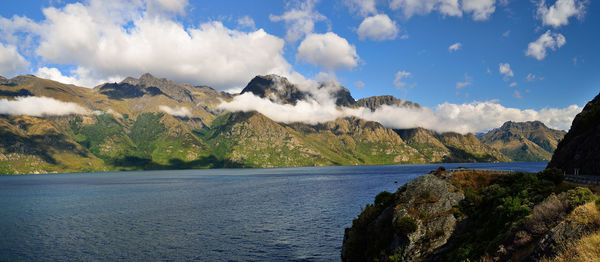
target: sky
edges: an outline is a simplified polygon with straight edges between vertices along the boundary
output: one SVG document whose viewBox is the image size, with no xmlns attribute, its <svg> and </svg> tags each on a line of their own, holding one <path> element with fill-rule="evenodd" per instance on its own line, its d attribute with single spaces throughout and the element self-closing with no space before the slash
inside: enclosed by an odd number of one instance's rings
<svg viewBox="0 0 600 262">
<path fill-rule="evenodd" d="M 397 127 L 411 126 L 421 117 L 431 117 L 433 127 L 450 119 L 447 130 L 476 132 L 492 128 L 503 121 L 541 120 L 552 127 L 567 130 L 575 114 L 600 91 L 600 52 L 596 51 L 600 44 L 600 7 L 588 0 L 373 0 L 203 1 L 173 0 L 85 0 L 77 1 L 46 0 L 42 1 L 12 1 L 0 8 L 0 75 L 7 77 L 28 74 L 91 88 L 105 82 L 117 82 L 128 76 L 138 76 L 147 72 L 179 82 L 210 86 L 218 90 L 239 91 L 256 75 L 279 74 L 295 82 L 312 81 L 334 81 L 349 89 L 356 99 L 377 95 L 391 95 L 421 104 L 429 111 L 424 116 L 412 112 L 383 112 L 375 117 L 366 111 L 349 113 Z M 247 98 L 223 107 L 233 110 L 252 110 L 262 102 Z M 328 111 L 318 105 L 301 108 L 288 108 L 288 114 L 313 113 Z M 396 113 L 419 117 L 408 123 L 388 118 Z M 262 112 L 273 118 L 280 105 L 268 105 Z M 334 111 L 322 121 L 341 115 Z M 480 119 L 492 118 L 482 126 Z M 472 121 L 464 126 L 460 121 Z"/>
</svg>

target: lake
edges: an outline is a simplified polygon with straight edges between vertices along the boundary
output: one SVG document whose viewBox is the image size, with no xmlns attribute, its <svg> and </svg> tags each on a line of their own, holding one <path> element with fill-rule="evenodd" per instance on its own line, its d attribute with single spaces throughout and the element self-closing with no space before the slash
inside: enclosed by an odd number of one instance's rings
<svg viewBox="0 0 600 262">
<path fill-rule="evenodd" d="M 525 163 L 497 163 L 322 167 L 259 169 L 231 169 L 119 172 L 11 176 L 0 176 L 0 261 L 190 261 L 339 261 L 344 231 L 367 203 L 372 203 L 376 194 L 385 190 L 392 192 L 403 184 L 440 166 L 451 168 L 460 167 L 537 172 L 546 166 L 546 162 Z"/>
</svg>

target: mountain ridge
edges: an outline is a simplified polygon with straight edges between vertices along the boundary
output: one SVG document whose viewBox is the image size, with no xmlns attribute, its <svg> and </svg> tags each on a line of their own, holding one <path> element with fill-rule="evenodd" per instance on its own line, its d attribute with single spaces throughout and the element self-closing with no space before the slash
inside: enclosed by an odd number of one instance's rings
<svg viewBox="0 0 600 262">
<path fill-rule="evenodd" d="M 510 160 L 493 148 L 483 144 L 471 134 L 444 133 L 438 134 L 429 130 L 419 129 L 431 136 L 431 141 L 420 143 L 403 137 L 401 131 L 387 128 L 379 123 L 352 117 L 341 118 L 317 124 L 295 123 L 279 123 L 258 112 L 221 112 L 217 106 L 224 101 L 232 101 L 236 96 L 207 87 L 176 83 L 166 79 L 145 74 L 137 78 L 129 77 L 118 83 L 106 83 L 91 89 L 69 85 L 33 76 L 21 76 L 0 81 L 0 98 L 14 99 L 21 94 L 51 98 L 80 105 L 93 114 L 37 117 L 0 115 L 4 129 L 1 137 L 17 141 L 19 145 L 0 144 L 0 173 L 30 173 L 123 170 L 191 168 L 230 167 L 273 167 L 327 165 L 403 164 L 410 163 L 504 161 Z M 303 91 L 282 76 L 255 76 L 241 93 L 258 93 L 261 97 L 291 104 L 309 96 L 309 91 Z M 331 92 L 338 106 L 355 108 L 364 105 L 372 110 L 384 105 L 419 107 L 418 104 L 386 96 L 355 100 L 347 89 L 342 87 Z M 59 145 L 42 146 L 44 135 L 57 135 L 67 142 Z M 442 152 L 434 154 L 426 147 Z M 68 152 L 65 148 L 71 148 L 79 153 Z M 45 133 L 31 130 L 53 130 Z M 19 159 L 14 164 L 8 159 Z M 326 87 L 321 83 L 318 90 Z"/>
</svg>

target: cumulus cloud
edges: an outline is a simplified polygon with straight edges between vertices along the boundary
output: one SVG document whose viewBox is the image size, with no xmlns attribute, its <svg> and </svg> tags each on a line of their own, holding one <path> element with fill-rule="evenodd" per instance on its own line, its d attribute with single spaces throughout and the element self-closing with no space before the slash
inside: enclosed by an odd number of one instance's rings
<svg viewBox="0 0 600 262">
<path fill-rule="evenodd" d="M 509 63 L 500 63 L 499 66 L 499 71 L 503 76 L 504 74 L 504 80 L 507 81 L 512 77 L 514 76 L 514 74 L 511 68 Z"/>
<path fill-rule="evenodd" d="M 87 114 L 89 111 L 75 103 L 69 102 L 64 102 L 48 97 L 35 97 L 31 96 L 29 97 L 18 97 L 14 100 L 0 99 L 0 114 L 15 115 L 44 116 L 56 116 L 74 114 Z"/>
<path fill-rule="evenodd" d="M 472 13 L 473 20 L 480 21 L 484 20 L 488 20 L 491 15 L 495 12 L 495 0 L 462 0 L 462 8 L 465 13 Z"/>
<path fill-rule="evenodd" d="M 186 107 L 182 106 L 177 106 L 173 108 L 170 107 L 165 105 L 160 105 L 159 108 L 159 110 L 164 112 L 170 115 L 178 117 L 191 117 L 192 115 L 191 111 Z"/>
<path fill-rule="evenodd" d="M 208 22 L 192 27 L 186 27 L 170 16 L 156 15 L 149 14 L 144 1 L 90 0 L 84 3 L 72 3 L 60 8 L 51 7 L 43 9 L 44 20 L 37 22 L 11 19 L 3 21 L 12 25 L 14 30 L 39 38 L 39 44 L 34 51 L 45 63 L 80 67 L 80 71 L 87 71 L 89 75 L 70 75 L 75 78 L 106 79 L 116 76 L 131 76 L 140 75 L 146 72 L 157 72 L 173 81 L 209 85 L 221 90 L 242 86 L 255 75 L 274 73 L 284 75 L 292 74 L 290 65 L 283 56 L 284 40 L 269 34 L 261 29 L 249 33 L 230 29 L 219 22 Z M 174 11 L 178 10 L 177 3 L 184 4 L 188 1 L 175 1 L 171 6 L 169 1 L 162 1 L 164 8 Z"/>
<path fill-rule="evenodd" d="M 536 41 L 529 43 L 528 48 L 525 55 L 536 58 L 538 60 L 543 60 L 547 55 L 547 49 L 553 50 L 553 51 L 563 46 L 566 42 L 566 38 L 562 34 L 558 33 L 552 33 L 549 29 L 536 40 Z"/>
<path fill-rule="evenodd" d="M 584 0 L 557 0 L 552 6 L 547 6 L 545 0 L 540 0 L 538 4 L 537 14 L 538 18 L 542 20 L 543 25 L 547 25 L 556 28 L 565 25 L 569 24 L 569 18 L 574 16 L 581 19 L 584 15 L 588 1 Z"/>
<path fill-rule="evenodd" d="M 11 77 L 19 73 L 21 73 L 28 69 L 29 63 L 24 57 L 20 55 L 15 46 L 11 45 L 5 45 L 0 42 L 0 75 L 8 77 Z"/>
<path fill-rule="evenodd" d="M 314 10 L 314 6 L 318 0 L 307 0 L 300 3 L 295 7 L 278 16 L 271 14 L 269 17 L 271 21 L 276 22 L 283 21 L 287 27 L 286 40 L 292 43 L 313 32 L 315 23 L 319 21 L 327 20 L 325 16 Z"/>
<path fill-rule="evenodd" d="M 395 22 L 390 19 L 388 15 L 382 14 L 378 14 L 364 19 L 359 26 L 357 32 L 359 36 L 359 39 L 363 40 L 368 38 L 369 39 L 376 41 L 391 40 L 396 38 L 399 30 Z"/>
<path fill-rule="evenodd" d="M 468 13 L 472 14 L 472 18 L 477 21 L 486 20 L 495 12 L 495 0 L 415 0 L 390 0 L 390 9 L 394 10 L 401 9 L 406 17 L 409 18 L 416 14 L 421 15 L 426 15 L 434 11 L 438 12 L 445 16 L 449 16 L 462 17 L 463 13 Z"/>
<path fill-rule="evenodd" d="M 515 87 L 519 84 L 517 82 L 513 82 L 508 85 L 511 87 Z"/>
<path fill-rule="evenodd" d="M 159 12 L 176 13 L 181 14 L 185 13 L 185 8 L 188 4 L 188 0 L 150 0 L 146 2 L 146 3 L 148 11 L 152 13 L 161 13 Z"/>
<path fill-rule="evenodd" d="M 406 83 L 402 80 L 411 76 L 412 75 L 410 72 L 404 71 L 398 71 L 395 75 L 394 81 L 394 85 L 397 89 L 401 89 L 405 87 L 406 85 Z"/>
<path fill-rule="evenodd" d="M 449 52 L 459 51 L 457 50 L 461 49 L 462 45 L 460 42 L 456 42 L 458 43 L 455 43 L 448 47 Z"/>
<path fill-rule="evenodd" d="M 403 129 L 421 127 L 440 132 L 474 133 L 487 131 L 500 126 L 507 121 L 529 121 L 538 120 L 555 129 L 567 130 L 575 115 L 581 111 L 581 107 L 574 105 L 562 109 L 546 108 L 540 110 L 509 108 L 503 106 L 494 101 L 476 102 L 461 104 L 444 103 L 432 108 L 423 106 L 419 108 L 383 105 L 375 111 L 365 108 L 355 108 L 337 107 L 333 99 L 319 100 L 300 100 L 296 105 L 275 103 L 267 99 L 260 98 L 250 93 L 246 93 L 235 97 L 232 101 L 221 103 L 217 108 L 231 112 L 240 111 L 258 111 L 276 122 L 287 123 L 301 122 L 309 124 L 316 124 L 334 120 L 343 117 L 357 117 L 367 120 L 378 122 L 389 128 Z"/>
<path fill-rule="evenodd" d="M 350 69 L 358 65 L 359 57 L 354 46 L 349 44 L 347 40 L 332 32 L 330 32 L 323 34 L 310 34 L 300 43 L 296 57 L 296 59 L 315 65 L 323 67 L 324 69 L 333 70 L 341 69 L 343 68 Z"/>
</svg>

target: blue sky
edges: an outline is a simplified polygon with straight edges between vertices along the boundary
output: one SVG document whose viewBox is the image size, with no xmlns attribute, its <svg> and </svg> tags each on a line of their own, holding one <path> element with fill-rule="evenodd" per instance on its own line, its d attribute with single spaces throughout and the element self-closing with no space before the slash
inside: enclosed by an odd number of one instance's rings
<svg viewBox="0 0 600 262">
<path fill-rule="evenodd" d="M 251 75 L 272 73 L 297 74 L 310 79 L 334 78 L 351 91 L 355 98 L 387 94 L 413 101 L 432 108 L 444 103 L 461 104 L 489 101 L 510 108 L 524 109 L 565 108 L 572 105 L 582 106 L 599 92 L 600 46 L 600 26 L 599 7 L 591 1 L 573 0 L 524 1 L 508 0 L 459 0 L 454 8 L 443 7 L 452 0 L 384 0 L 356 1 L 350 0 L 242 1 L 135 0 L 125 3 L 118 1 L 51 1 L 19 1 L 6 4 L 0 10 L 0 75 L 11 77 L 17 74 L 28 73 L 90 87 L 104 81 L 116 81 L 123 77 L 149 71 L 154 75 L 192 84 L 207 84 L 222 90 L 241 87 L 250 80 Z M 387 19 L 388 24 L 373 24 L 361 33 L 360 24 L 377 15 Z M 547 46 L 527 55 L 529 45 L 545 36 Z M 317 50 L 322 43 L 338 45 L 332 49 L 342 53 L 324 57 L 331 49 Z M 201 37 L 224 38 L 200 49 L 205 40 Z M 132 42 L 121 52 L 110 47 Z M 509 64 L 510 70 L 500 73 L 500 64 Z M 300 18 L 285 19 L 286 14 L 300 14 Z M 230 68 L 228 72 L 216 71 L 211 67 Z M 90 33 L 99 41 L 86 41 Z M 168 35 L 163 42 L 156 34 Z M 190 32 L 194 29 L 203 32 L 197 35 Z M 263 36 L 252 35 L 262 29 Z M 227 33 L 211 35 L 209 31 Z M 306 41 L 306 49 L 299 48 Z"/>
</svg>

